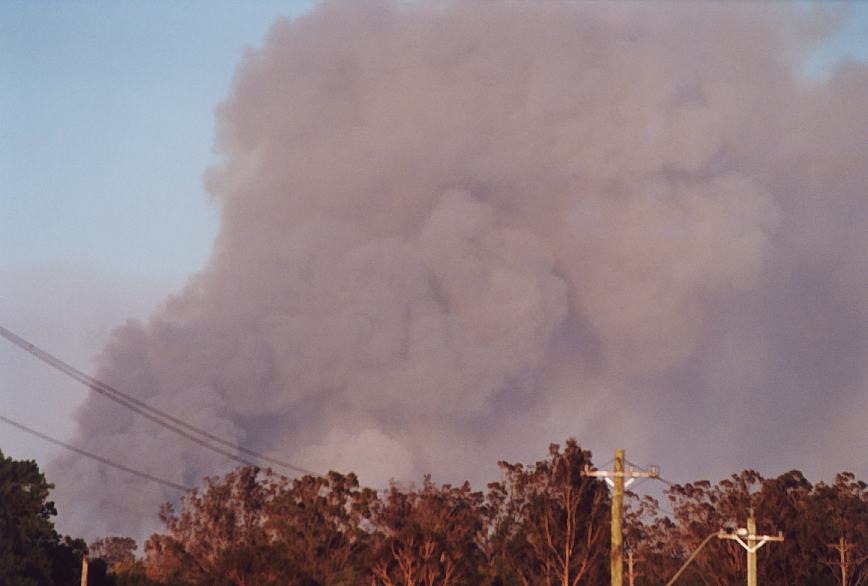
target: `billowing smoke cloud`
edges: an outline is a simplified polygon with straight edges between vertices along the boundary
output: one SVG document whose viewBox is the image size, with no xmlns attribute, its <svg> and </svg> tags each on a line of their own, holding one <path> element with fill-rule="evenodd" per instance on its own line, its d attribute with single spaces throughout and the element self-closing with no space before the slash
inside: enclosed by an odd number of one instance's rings
<svg viewBox="0 0 868 586">
<path fill-rule="evenodd" d="M 543 455 L 547 443 L 572 435 L 599 451 L 625 445 L 634 459 L 660 462 L 674 479 L 691 479 L 756 465 L 772 473 L 793 466 L 818 475 L 865 464 L 847 455 L 847 446 L 867 445 L 868 325 L 868 67 L 853 64 L 839 68 L 827 82 L 809 81 L 798 75 L 799 62 L 833 24 L 829 15 L 786 6 L 663 4 L 509 3 L 327 3 L 295 21 L 276 23 L 263 49 L 246 55 L 218 118 L 220 164 L 207 173 L 207 185 L 222 213 L 221 233 L 208 266 L 146 323 L 131 322 L 116 330 L 97 376 L 156 406 L 233 440 L 313 469 L 353 468 L 373 486 L 430 472 L 442 481 L 491 478 L 498 458 L 529 461 Z M 78 444 L 186 484 L 233 465 L 96 396 L 79 412 Z M 64 457 L 53 466 L 66 525 L 91 534 L 140 533 L 153 526 L 156 506 L 174 495 L 86 461 Z"/>
</svg>

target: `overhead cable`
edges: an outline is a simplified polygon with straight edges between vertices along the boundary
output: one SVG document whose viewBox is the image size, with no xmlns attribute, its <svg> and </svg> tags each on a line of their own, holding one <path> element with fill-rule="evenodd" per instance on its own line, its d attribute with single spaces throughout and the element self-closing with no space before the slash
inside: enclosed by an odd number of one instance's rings
<svg viewBox="0 0 868 586">
<path fill-rule="evenodd" d="M 192 487 L 185 486 L 129 467 L 58 440 L 4 416 L 0 415 L 0 420 L 25 432 L 40 438 L 46 441 L 106 465 L 183 492 L 193 491 Z"/>
<path fill-rule="evenodd" d="M 653 478 L 671 487 L 679 486 L 677 484 L 666 479 L 660 476 L 658 472 Z M 638 465 L 625 459 L 626 463 L 635 468 L 646 472 L 650 471 L 649 469 Z"/>
<path fill-rule="evenodd" d="M 274 458 L 222 438 L 150 405 L 127 394 L 108 384 L 86 374 L 38 347 L 0 325 L 0 336 L 28 352 L 45 363 L 109 399 L 199 445 L 247 466 L 257 466 L 252 462 L 234 453 L 213 445 L 191 434 L 196 434 L 218 444 L 297 473 L 321 476 L 318 473 L 282 460 Z"/>
</svg>

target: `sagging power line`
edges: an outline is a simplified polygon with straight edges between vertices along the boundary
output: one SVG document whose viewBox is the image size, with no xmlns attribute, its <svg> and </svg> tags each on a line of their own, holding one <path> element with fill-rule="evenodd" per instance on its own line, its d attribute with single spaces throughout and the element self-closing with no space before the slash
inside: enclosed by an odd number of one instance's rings
<svg viewBox="0 0 868 586">
<path fill-rule="evenodd" d="M 20 430 L 53 444 L 106 465 L 183 492 L 193 491 L 192 487 L 185 486 L 124 465 L 76 447 L 51 437 L 27 426 L 4 416 L 0 415 L 0 420 Z"/>
<path fill-rule="evenodd" d="M 62 373 L 107 398 L 186 439 L 203 447 L 247 466 L 256 466 L 256 464 L 234 453 L 209 443 L 210 441 L 294 472 L 317 476 L 322 475 L 305 468 L 264 454 L 220 437 L 166 412 L 154 407 L 99 380 L 86 374 L 0 325 L 0 336 Z"/>
</svg>

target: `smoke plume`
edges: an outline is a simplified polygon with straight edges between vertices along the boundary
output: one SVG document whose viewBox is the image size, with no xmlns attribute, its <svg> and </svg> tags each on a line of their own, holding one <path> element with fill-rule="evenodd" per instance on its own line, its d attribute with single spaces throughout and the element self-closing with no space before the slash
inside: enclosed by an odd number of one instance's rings
<svg viewBox="0 0 868 586">
<path fill-rule="evenodd" d="M 835 15 L 788 5 L 327 2 L 294 21 L 278 21 L 263 48 L 245 54 L 227 99 L 217 110 L 219 164 L 206 173 L 206 184 L 221 212 L 221 231 L 208 265 L 147 321 L 119 326 L 101 357 L 98 377 L 149 403 L 244 445 L 316 470 L 353 469 L 372 486 L 432 473 L 438 481 L 490 479 L 498 459 L 532 461 L 544 455 L 547 444 L 574 435 L 604 462 L 613 447 L 625 446 L 631 460 L 661 463 L 668 477 L 683 481 L 754 466 L 773 473 L 794 466 L 816 475 L 865 465 L 846 448 L 868 443 L 868 197 L 868 67 L 844 64 L 822 82 L 799 75 L 800 62 L 835 25 Z M 188 485 L 234 465 L 95 395 L 79 411 L 76 442 L 88 449 Z M 89 535 L 140 534 L 153 528 L 158 504 L 176 495 L 90 462 L 64 456 L 52 466 L 64 524 Z"/>
</svg>

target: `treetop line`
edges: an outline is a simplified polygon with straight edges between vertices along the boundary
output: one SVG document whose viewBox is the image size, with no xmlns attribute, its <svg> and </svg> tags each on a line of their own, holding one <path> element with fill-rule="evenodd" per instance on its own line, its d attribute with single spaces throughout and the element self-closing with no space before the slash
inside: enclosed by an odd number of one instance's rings
<svg viewBox="0 0 868 586">
<path fill-rule="evenodd" d="M 862 586 L 868 579 L 868 485 L 844 471 L 833 482 L 812 484 L 797 470 L 769 479 L 750 469 L 713 483 L 703 480 L 669 487 L 665 493 L 673 513 L 664 515 L 656 499 L 622 490 L 621 516 L 615 514 L 619 484 L 632 476 L 624 457 L 615 456 L 612 492 L 591 463 L 591 455 L 571 439 L 562 446 L 552 443 L 546 458 L 528 466 L 501 461 L 502 479 L 479 492 L 468 485 L 437 485 L 428 477 L 420 487 L 391 487 L 386 493 L 361 486 L 353 473 L 289 478 L 253 467 L 240 468 L 184 495 L 178 505 L 165 504 L 160 515 L 164 528 L 144 542 L 144 556 L 134 558 L 134 540 L 109 536 L 87 546 L 82 540 L 57 534 L 50 519 L 57 513 L 48 497 L 51 487 L 34 463 L 0 458 L 0 584 L 80 585 L 82 561 L 86 554 L 91 561 L 86 583 L 143 586 L 296 584 L 306 586 L 602 586 L 615 580 L 613 569 L 616 519 L 621 518 L 621 548 L 629 551 L 628 578 L 630 585 L 724 586 L 742 582 L 815 586 Z"/>
</svg>

